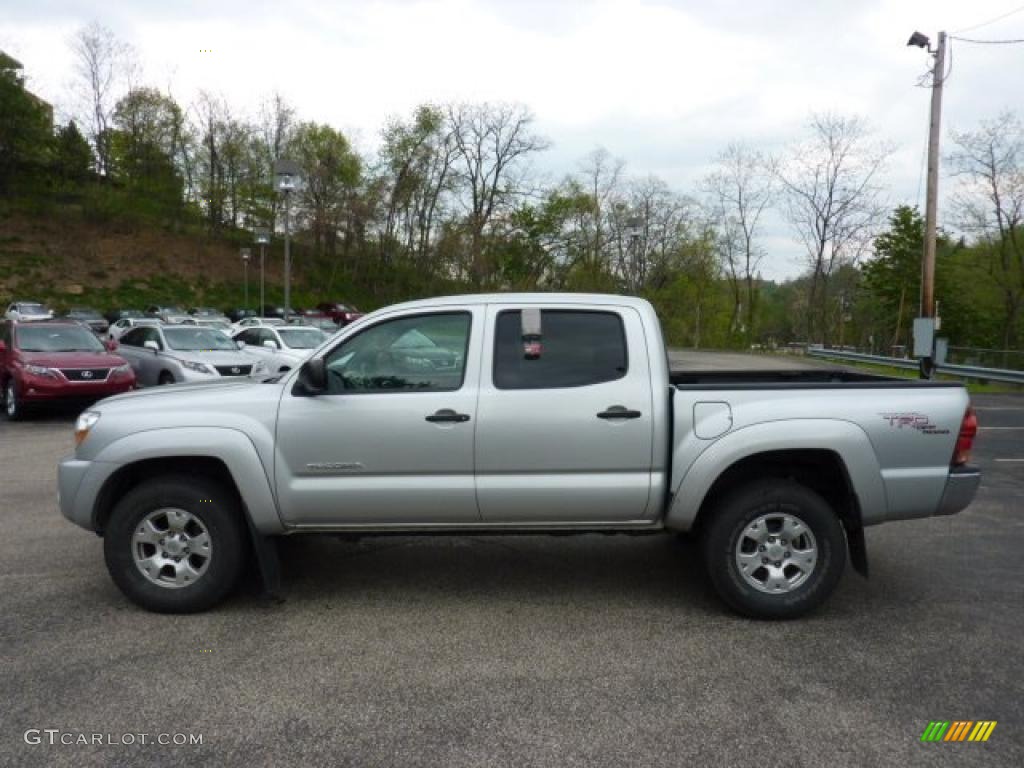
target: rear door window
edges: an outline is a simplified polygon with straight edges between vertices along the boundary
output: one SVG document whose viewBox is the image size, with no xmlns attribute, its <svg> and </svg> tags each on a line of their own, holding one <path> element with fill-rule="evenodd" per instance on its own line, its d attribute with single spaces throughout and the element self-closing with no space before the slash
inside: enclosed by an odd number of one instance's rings
<svg viewBox="0 0 1024 768">
<path fill-rule="evenodd" d="M 543 389 L 577 387 L 613 381 L 624 377 L 628 369 L 626 340 L 621 316 L 613 312 L 561 310 L 542 310 L 541 315 L 541 334 L 539 354 L 525 354 L 520 310 L 509 310 L 498 313 L 495 335 L 494 386 L 500 389 Z"/>
</svg>

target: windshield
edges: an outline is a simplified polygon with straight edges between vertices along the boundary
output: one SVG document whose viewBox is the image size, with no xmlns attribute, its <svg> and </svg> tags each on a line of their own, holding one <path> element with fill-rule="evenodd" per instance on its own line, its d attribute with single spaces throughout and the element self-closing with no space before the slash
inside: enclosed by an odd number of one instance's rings
<svg viewBox="0 0 1024 768">
<path fill-rule="evenodd" d="M 186 313 L 182 308 L 174 306 L 167 306 L 159 309 L 159 311 L 166 314 L 175 315 L 185 315 Z"/>
<path fill-rule="evenodd" d="M 210 328 L 222 331 L 228 331 L 231 327 L 229 323 L 223 321 L 213 320 L 204 320 L 197 323 L 202 327 Z"/>
<path fill-rule="evenodd" d="M 50 310 L 45 305 L 37 303 L 25 303 L 18 305 L 18 311 L 25 314 L 47 314 Z"/>
<path fill-rule="evenodd" d="M 68 326 L 36 325 L 32 326 L 19 326 L 16 331 L 19 348 L 25 352 L 68 352 L 75 351 L 104 352 L 105 348 L 90 331 L 80 327 Z"/>
<path fill-rule="evenodd" d="M 189 326 L 178 326 L 178 327 L 164 329 L 164 335 L 168 345 L 172 349 L 182 351 L 211 351 L 215 350 L 238 351 L 233 341 L 220 331 L 203 327 Z"/>
<path fill-rule="evenodd" d="M 68 312 L 70 317 L 77 318 L 97 319 L 101 316 L 97 311 L 88 309 L 73 309 Z"/>
<path fill-rule="evenodd" d="M 318 346 L 328 337 L 320 330 L 313 328 L 288 328 L 279 330 L 279 335 L 286 346 L 296 349 L 312 349 Z"/>
</svg>

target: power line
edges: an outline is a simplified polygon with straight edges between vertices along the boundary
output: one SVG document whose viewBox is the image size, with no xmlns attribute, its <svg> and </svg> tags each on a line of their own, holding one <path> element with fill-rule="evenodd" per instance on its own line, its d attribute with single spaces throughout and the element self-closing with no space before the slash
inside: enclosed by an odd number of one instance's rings
<svg viewBox="0 0 1024 768">
<path fill-rule="evenodd" d="M 1013 15 L 1022 11 L 1024 11 L 1024 4 L 999 16 L 984 22 L 971 26 L 957 30 L 955 30 L 953 34 L 957 34 L 970 31 L 984 27 Z"/>
<path fill-rule="evenodd" d="M 977 44 L 1020 44 L 1024 43 L 1024 38 L 1018 39 L 988 40 L 974 39 L 955 36 L 950 36 L 952 39 L 963 42 Z"/>
</svg>

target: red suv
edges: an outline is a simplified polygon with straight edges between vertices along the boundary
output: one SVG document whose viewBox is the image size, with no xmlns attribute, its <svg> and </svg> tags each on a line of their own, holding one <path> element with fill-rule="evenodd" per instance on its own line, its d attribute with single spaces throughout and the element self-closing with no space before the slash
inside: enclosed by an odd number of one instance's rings
<svg viewBox="0 0 1024 768">
<path fill-rule="evenodd" d="M 316 308 L 319 312 L 330 317 L 340 326 L 344 326 L 363 316 L 363 313 L 353 306 L 338 302 L 319 303 Z"/>
<path fill-rule="evenodd" d="M 116 342 L 107 348 L 88 329 L 77 323 L 67 322 L 23 322 L 10 321 L 0 323 L 0 384 L 7 418 L 14 420 L 23 417 L 27 406 L 41 403 L 94 401 L 101 398 L 134 389 L 135 375 L 126 361 L 112 352 Z"/>
</svg>

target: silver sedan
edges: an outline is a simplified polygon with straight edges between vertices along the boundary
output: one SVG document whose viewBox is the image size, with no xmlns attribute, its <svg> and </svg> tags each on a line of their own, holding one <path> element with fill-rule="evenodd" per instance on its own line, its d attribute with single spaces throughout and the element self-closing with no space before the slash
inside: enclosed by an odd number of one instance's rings
<svg viewBox="0 0 1024 768">
<path fill-rule="evenodd" d="M 215 380 L 220 377 L 249 376 L 253 363 L 252 359 L 240 352 L 236 344 L 225 334 L 218 330 L 197 326 L 161 326 L 134 327 L 121 337 L 118 353 L 128 361 L 134 371 L 139 386 Z"/>
</svg>

